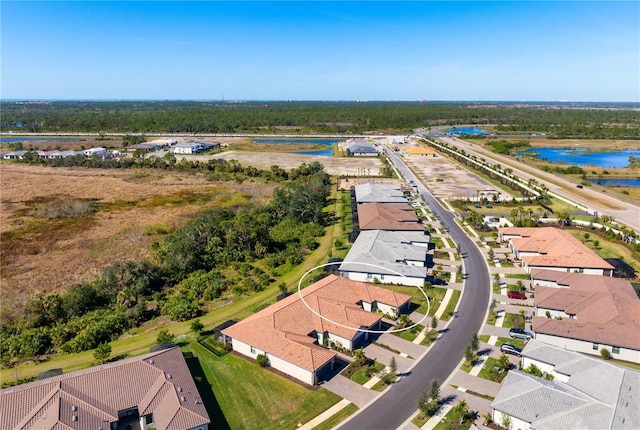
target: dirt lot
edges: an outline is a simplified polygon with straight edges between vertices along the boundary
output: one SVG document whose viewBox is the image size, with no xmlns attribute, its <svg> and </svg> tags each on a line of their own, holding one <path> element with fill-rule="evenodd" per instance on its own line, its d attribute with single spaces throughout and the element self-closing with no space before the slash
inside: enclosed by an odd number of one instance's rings
<svg viewBox="0 0 640 430">
<path fill-rule="evenodd" d="M 253 166 L 260 169 L 268 169 L 273 165 L 277 165 L 286 170 L 297 167 L 304 163 L 308 164 L 317 161 L 324 165 L 326 172 L 331 175 L 372 176 L 377 176 L 383 164 L 378 158 L 364 157 L 330 157 L 298 154 L 286 153 L 278 153 L 239 151 L 229 151 L 209 156 L 205 155 L 181 156 L 188 159 L 197 160 L 206 160 L 213 158 L 229 160 L 233 159 L 239 162 L 243 166 Z M 182 158 L 178 154 L 176 158 Z"/>
<path fill-rule="evenodd" d="M 405 155 L 402 159 L 407 166 L 411 168 L 416 175 L 436 198 L 441 198 L 445 199 L 454 198 L 466 198 L 476 196 L 477 192 L 497 191 L 501 194 L 501 198 L 511 199 L 511 195 L 487 182 L 440 154 L 436 154 L 436 156 L 426 155 Z M 443 180 L 439 182 L 435 182 L 436 177 Z"/>
<path fill-rule="evenodd" d="M 269 198 L 272 192 L 271 187 L 254 184 L 235 184 L 207 182 L 203 175 L 145 170 L 106 170 L 74 168 L 70 169 L 23 165 L 5 162 L 0 164 L 2 253 L 0 287 L 3 312 L 39 292 L 61 291 L 73 283 L 89 280 L 100 274 L 103 268 L 117 260 L 148 258 L 150 245 L 154 241 L 161 241 L 164 236 L 149 227 L 163 225 L 170 230 L 180 227 L 206 208 L 244 201 L 249 194 L 261 200 Z M 46 215 L 50 207 L 59 207 L 69 202 L 95 202 L 98 209 L 95 213 L 84 213 L 80 216 L 54 219 Z"/>
</svg>

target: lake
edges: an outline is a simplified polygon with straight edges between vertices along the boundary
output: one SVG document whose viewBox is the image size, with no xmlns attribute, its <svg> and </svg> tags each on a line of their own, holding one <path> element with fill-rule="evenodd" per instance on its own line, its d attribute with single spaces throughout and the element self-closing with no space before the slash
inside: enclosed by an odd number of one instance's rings
<svg viewBox="0 0 640 430">
<path fill-rule="evenodd" d="M 588 166 L 588 165 L 597 166 L 604 168 L 624 168 L 629 166 L 629 156 L 640 157 L 640 150 L 631 149 L 615 151 L 596 150 L 583 148 L 557 148 L 543 147 L 541 148 L 532 148 L 525 151 L 521 151 L 516 154 L 517 157 L 526 154 L 535 155 L 537 158 L 544 159 L 552 163 L 565 163 L 569 165 Z"/>
<path fill-rule="evenodd" d="M 474 127 L 469 127 L 465 128 L 453 128 L 448 130 L 447 133 L 449 135 L 486 135 L 491 134 L 488 132 L 480 128 Z"/>
<path fill-rule="evenodd" d="M 319 150 L 301 151 L 293 151 L 290 153 L 306 155 L 323 156 L 333 156 L 333 150 L 332 145 L 343 141 L 341 140 L 323 140 L 295 139 L 253 139 L 252 142 L 254 143 L 267 144 L 319 144 L 328 146 L 328 149 Z"/>
<path fill-rule="evenodd" d="M 640 179 L 606 179 L 590 178 L 589 181 L 596 184 L 604 186 L 621 187 L 640 187 Z"/>
</svg>

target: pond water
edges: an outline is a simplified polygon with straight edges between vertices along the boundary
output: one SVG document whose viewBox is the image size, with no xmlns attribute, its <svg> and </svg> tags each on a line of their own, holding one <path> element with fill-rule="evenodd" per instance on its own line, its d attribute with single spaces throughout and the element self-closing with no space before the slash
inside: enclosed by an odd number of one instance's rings
<svg viewBox="0 0 640 430">
<path fill-rule="evenodd" d="M 267 144 L 319 144 L 328 146 L 328 149 L 304 151 L 291 151 L 291 153 L 298 154 L 318 156 L 333 156 L 333 150 L 332 145 L 343 141 L 341 140 L 320 140 L 312 139 L 314 140 L 304 139 L 253 139 L 252 142 L 254 143 Z"/>
<path fill-rule="evenodd" d="M 640 187 L 640 179 L 606 179 L 590 178 L 589 180 L 590 182 L 604 186 L 608 186 L 617 187 L 615 186 L 624 187 Z"/>
<path fill-rule="evenodd" d="M 604 168 L 624 168 L 629 166 L 629 156 L 640 157 L 640 149 L 631 149 L 615 151 L 597 150 L 582 148 L 557 148 L 543 147 L 541 148 L 532 148 L 525 151 L 518 152 L 515 156 L 520 156 L 524 154 L 530 154 L 553 163 L 565 163 L 569 165 L 588 166 L 588 165 L 597 166 Z"/>
<path fill-rule="evenodd" d="M 480 128 L 474 127 L 469 127 L 465 128 L 454 128 L 447 130 L 447 134 L 450 135 L 480 135 L 491 134 L 488 132 Z"/>
</svg>

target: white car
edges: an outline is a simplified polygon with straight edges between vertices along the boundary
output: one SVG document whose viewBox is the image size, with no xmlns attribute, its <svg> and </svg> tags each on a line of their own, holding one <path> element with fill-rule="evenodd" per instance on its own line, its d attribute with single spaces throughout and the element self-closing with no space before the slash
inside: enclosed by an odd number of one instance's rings
<svg viewBox="0 0 640 430">
<path fill-rule="evenodd" d="M 415 203 L 411 203 L 411 207 L 416 208 L 420 208 L 421 206 L 421 204 L 417 202 L 413 202 Z"/>
</svg>

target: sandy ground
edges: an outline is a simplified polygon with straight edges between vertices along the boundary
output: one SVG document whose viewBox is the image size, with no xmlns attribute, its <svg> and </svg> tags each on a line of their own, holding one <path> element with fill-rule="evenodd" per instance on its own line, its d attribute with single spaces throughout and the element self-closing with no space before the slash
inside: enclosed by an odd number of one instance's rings
<svg viewBox="0 0 640 430">
<path fill-rule="evenodd" d="M 273 165 L 277 165 L 286 170 L 298 167 L 303 163 L 309 164 L 315 161 L 317 161 L 324 165 L 326 172 L 331 175 L 370 176 L 376 176 L 380 174 L 380 168 L 384 167 L 382 162 L 378 158 L 364 157 L 331 157 L 286 153 L 250 152 L 246 151 L 229 151 L 211 155 L 175 155 L 179 159 L 183 157 L 192 160 L 204 160 L 215 159 L 236 160 L 243 166 L 253 166 L 260 169 L 268 169 Z"/>
<path fill-rule="evenodd" d="M 436 198 L 441 198 L 445 199 L 454 198 L 466 198 L 475 197 L 479 190 L 481 194 L 487 191 L 496 191 L 500 193 L 502 198 L 506 198 L 510 199 L 512 196 L 506 192 L 496 187 L 450 160 L 440 154 L 436 154 L 436 156 L 428 155 L 405 155 L 402 159 L 407 166 L 411 168 L 416 175 Z M 435 178 L 440 178 L 444 180 L 440 182 L 433 182 Z M 402 147 L 411 146 L 419 146 L 416 144 L 409 144 Z"/>
</svg>

